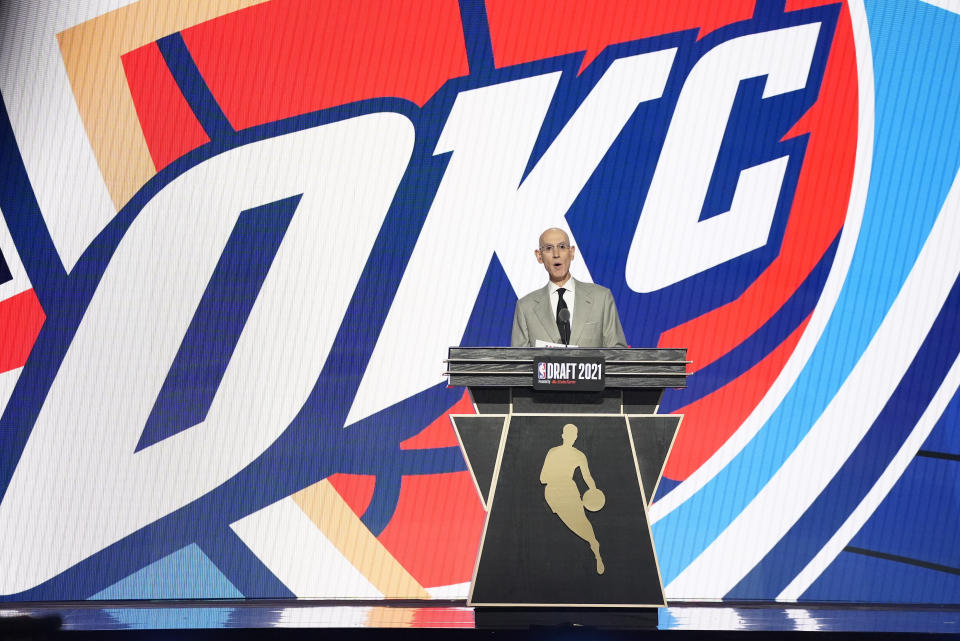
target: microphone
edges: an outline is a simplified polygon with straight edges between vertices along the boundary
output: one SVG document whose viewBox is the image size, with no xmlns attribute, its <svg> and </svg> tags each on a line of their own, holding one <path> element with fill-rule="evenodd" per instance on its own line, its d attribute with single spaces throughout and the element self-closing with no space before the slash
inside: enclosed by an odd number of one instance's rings
<svg viewBox="0 0 960 641">
<path fill-rule="evenodd" d="M 566 331 L 560 333 L 562 334 L 561 338 L 564 339 L 564 344 L 569 345 L 570 331 L 569 326 L 571 315 L 569 309 L 564 307 L 558 311 L 557 316 L 558 323 L 563 323 L 566 327 Z"/>
</svg>

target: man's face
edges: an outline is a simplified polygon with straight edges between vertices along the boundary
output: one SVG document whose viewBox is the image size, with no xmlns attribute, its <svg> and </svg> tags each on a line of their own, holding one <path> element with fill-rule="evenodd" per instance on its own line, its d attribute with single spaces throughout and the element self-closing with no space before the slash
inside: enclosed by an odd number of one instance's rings
<svg viewBox="0 0 960 641">
<path fill-rule="evenodd" d="M 559 229 L 549 229 L 540 236 L 539 247 L 535 252 L 538 262 L 544 265 L 551 281 L 561 286 L 569 277 L 569 268 L 575 253 L 575 247 L 571 246 L 567 234 Z"/>
</svg>

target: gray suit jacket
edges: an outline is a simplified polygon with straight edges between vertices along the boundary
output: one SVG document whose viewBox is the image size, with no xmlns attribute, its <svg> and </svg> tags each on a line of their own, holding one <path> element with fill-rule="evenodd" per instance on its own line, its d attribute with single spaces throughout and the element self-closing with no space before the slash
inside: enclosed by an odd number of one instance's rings
<svg viewBox="0 0 960 641">
<path fill-rule="evenodd" d="M 574 309 L 571 330 L 570 344 L 582 347 L 627 347 L 626 340 L 611 292 L 604 286 L 576 281 Z M 560 338 L 555 311 L 551 306 L 548 286 L 544 286 L 519 299 L 515 311 L 511 343 L 513 347 L 535 346 L 536 339 L 559 344 Z"/>
</svg>

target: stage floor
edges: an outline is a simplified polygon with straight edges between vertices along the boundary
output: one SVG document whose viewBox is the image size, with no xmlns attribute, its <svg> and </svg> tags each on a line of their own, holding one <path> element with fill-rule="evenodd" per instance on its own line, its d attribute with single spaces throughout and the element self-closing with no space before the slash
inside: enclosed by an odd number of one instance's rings
<svg viewBox="0 0 960 641">
<path fill-rule="evenodd" d="M 0 603 L 0 625 L 28 616 L 37 619 L 60 617 L 62 631 L 152 630 L 305 629 L 446 629 L 480 630 L 575 627 L 614 630 L 655 630 L 717 632 L 806 632 L 960 634 L 960 608 L 867 606 L 748 604 L 735 605 L 675 604 L 670 607 L 646 611 L 624 610 L 485 610 L 476 612 L 461 602 L 421 603 L 279 601 L 125 602 Z"/>
</svg>

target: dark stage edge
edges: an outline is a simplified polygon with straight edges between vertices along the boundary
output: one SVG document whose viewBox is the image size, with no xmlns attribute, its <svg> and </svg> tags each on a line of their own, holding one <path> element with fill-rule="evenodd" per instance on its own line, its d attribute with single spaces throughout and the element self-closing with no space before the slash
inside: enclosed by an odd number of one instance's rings
<svg viewBox="0 0 960 641">
<path fill-rule="evenodd" d="M 677 639 L 789 638 L 816 636 L 822 638 L 912 638 L 918 636 L 960 638 L 960 607 L 930 607 L 820 604 L 815 605 L 675 603 L 666 608 L 643 610 L 619 609 L 515 609 L 469 608 L 461 601 L 436 602 L 278 601 L 251 600 L 243 601 L 114 601 L 46 603 L 0 603 L 0 639 L 87 638 L 194 639 L 293 639 L 325 637 L 431 638 L 558 639 L 579 638 L 602 639 L 636 639 L 666 637 Z"/>
</svg>

